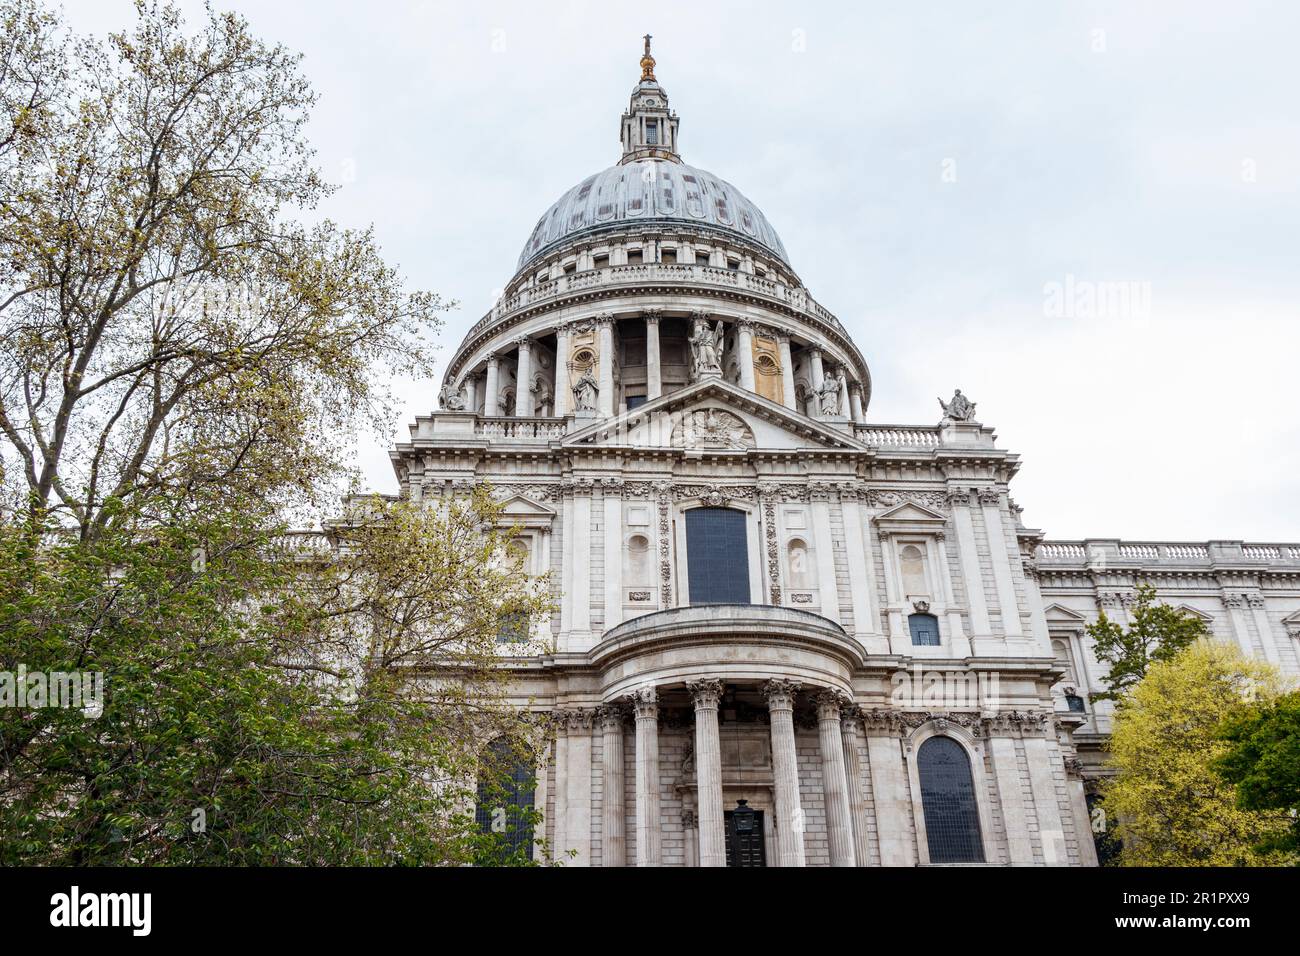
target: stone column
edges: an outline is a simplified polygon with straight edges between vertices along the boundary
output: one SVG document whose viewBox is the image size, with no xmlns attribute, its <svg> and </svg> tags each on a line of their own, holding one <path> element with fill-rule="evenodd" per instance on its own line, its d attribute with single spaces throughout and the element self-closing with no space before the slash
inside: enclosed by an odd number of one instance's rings
<svg viewBox="0 0 1300 956">
<path fill-rule="evenodd" d="M 817 696 L 818 721 L 827 831 L 831 865 L 839 867 L 854 867 L 856 863 L 841 726 L 841 695 L 834 691 L 824 691 Z"/>
<path fill-rule="evenodd" d="M 661 316 L 660 310 L 652 310 L 645 313 L 646 331 L 647 393 L 647 401 L 651 401 L 661 396 L 662 392 L 662 382 L 660 352 L 659 325 Z"/>
<path fill-rule="evenodd" d="M 599 353 L 598 398 L 598 411 L 601 416 L 607 418 L 612 417 L 614 413 L 614 365 L 613 342 L 613 315 L 606 313 L 597 318 Z"/>
<path fill-rule="evenodd" d="M 824 380 L 825 375 L 822 352 L 819 348 L 813 347 L 808 350 L 810 365 L 810 382 L 813 395 L 812 405 L 814 417 L 822 418 L 820 402 L 820 393 Z"/>
<path fill-rule="evenodd" d="M 867 817 L 867 807 L 862 786 L 862 765 L 859 747 L 859 729 L 860 719 L 856 705 L 841 708 L 840 729 L 848 791 L 849 809 L 853 836 L 856 866 L 868 865 L 870 840 Z"/>
<path fill-rule="evenodd" d="M 737 355 L 740 372 L 740 386 L 751 393 L 756 390 L 753 352 L 753 333 L 752 324 L 747 320 L 738 320 Z"/>
<path fill-rule="evenodd" d="M 849 405 L 853 422 L 860 424 L 865 423 L 865 417 L 863 405 L 863 393 L 861 383 L 854 381 L 849 387 Z"/>
<path fill-rule="evenodd" d="M 695 705 L 695 761 L 696 769 L 700 867 L 726 867 L 726 861 L 718 709 L 723 687 L 721 680 L 701 680 L 686 683 Z"/>
<path fill-rule="evenodd" d="M 600 708 L 598 715 L 602 736 L 602 773 L 603 787 L 602 810 L 602 865 L 608 867 L 624 867 L 626 863 L 624 760 L 624 730 L 625 708 L 617 705 L 607 705 Z"/>
<path fill-rule="evenodd" d="M 591 773 L 592 741 L 591 735 L 595 714 L 590 708 L 580 708 L 568 712 L 566 775 L 561 785 L 566 787 L 566 817 L 564 828 L 568 845 L 562 849 L 576 851 L 576 855 L 568 859 L 568 866 L 591 866 Z"/>
<path fill-rule="evenodd" d="M 780 359 L 782 374 L 783 398 L 783 404 L 790 409 L 797 409 L 797 401 L 794 383 L 790 337 L 784 333 L 779 333 L 778 338 Z"/>
<path fill-rule="evenodd" d="M 569 327 L 562 325 L 556 329 L 556 356 L 554 414 L 559 417 L 567 415 L 572 403 L 571 384 L 569 378 L 570 346 Z"/>
<path fill-rule="evenodd" d="M 487 362 L 484 415 L 490 417 L 500 415 L 499 400 L 499 357 L 494 353 L 489 353 L 486 359 Z"/>
<path fill-rule="evenodd" d="M 516 389 L 514 415 L 523 418 L 532 416 L 532 398 L 530 389 L 531 379 L 531 341 L 525 337 L 517 339 L 518 353 L 516 371 Z"/>
<path fill-rule="evenodd" d="M 657 696 L 654 687 L 645 687 L 631 694 L 636 724 L 636 773 L 637 867 L 652 867 L 661 865 L 660 803 L 659 796 L 658 722 Z"/>
<path fill-rule="evenodd" d="M 466 376 L 464 381 L 466 396 L 466 410 L 471 413 L 476 413 L 478 408 L 478 378 L 476 374 L 471 374 Z"/>
<path fill-rule="evenodd" d="M 775 826 L 778 845 L 778 862 L 781 867 L 801 867 L 805 865 L 804 839 L 804 816 L 801 808 L 793 717 L 794 696 L 799 684 L 784 680 L 770 680 L 763 687 L 768 701 L 775 790 L 776 812 Z"/>
</svg>

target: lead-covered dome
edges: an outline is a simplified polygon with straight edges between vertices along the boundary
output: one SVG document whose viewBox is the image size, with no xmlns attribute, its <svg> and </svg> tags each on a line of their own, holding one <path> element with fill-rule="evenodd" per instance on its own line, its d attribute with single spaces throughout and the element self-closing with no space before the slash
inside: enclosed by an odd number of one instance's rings
<svg viewBox="0 0 1300 956">
<path fill-rule="evenodd" d="M 520 256 L 517 267 L 521 270 L 531 261 L 576 238 L 632 225 L 696 225 L 727 233 L 761 245 L 787 265 L 791 265 L 780 238 L 761 211 L 733 185 L 711 173 L 677 161 L 654 158 L 634 160 L 599 172 L 570 189 L 541 216 Z"/>
</svg>

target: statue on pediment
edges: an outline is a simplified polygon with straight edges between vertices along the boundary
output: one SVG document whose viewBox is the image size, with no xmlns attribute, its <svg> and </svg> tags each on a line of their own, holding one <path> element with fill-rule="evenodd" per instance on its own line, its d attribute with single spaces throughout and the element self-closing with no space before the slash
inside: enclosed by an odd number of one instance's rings
<svg viewBox="0 0 1300 956">
<path fill-rule="evenodd" d="M 465 411 L 465 403 L 464 398 L 460 389 L 453 389 L 449 383 L 445 383 L 442 387 L 440 394 L 440 404 L 443 409 L 449 411 Z"/>
<path fill-rule="evenodd" d="M 945 419 L 953 421 L 970 422 L 974 420 L 976 405 L 963 395 L 960 389 L 956 389 L 953 397 L 947 404 L 940 398 L 939 400 Z"/>
<path fill-rule="evenodd" d="M 823 416 L 840 416 L 842 382 L 838 375 L 833 372 L 827 372 L 818 391 L 820 411 Z"/>
<path fill-rule="evenodd" d="M 692 380 L 697 381 L 702 378 L 720 376 L 724 327 L 721 319 L 711 328 L 703 313 L 696 313 L 691 334 L 688 339 L 692 350 Z"/>
<path fill-rule="evenodd" d="M 597 400 L 599 388 L 590 366 L 588 366 L 572 387 L 575 400 L 575 411 L 595 411 L 597 407 Z"/>
</svg>

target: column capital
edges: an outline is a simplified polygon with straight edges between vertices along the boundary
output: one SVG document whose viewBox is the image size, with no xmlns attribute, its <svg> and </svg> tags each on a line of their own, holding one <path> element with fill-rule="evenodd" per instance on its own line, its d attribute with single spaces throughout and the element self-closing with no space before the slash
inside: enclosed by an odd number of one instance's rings
<svg viewBox="0 0 1300 956">
<path fill-rule="evenodd" d="M 644 310 L 642 314 L 644 321 L 649 324 L 657 325 L 663 316 L 663 310 L 657 308 L 653 309 Z"/>
<path fill-rule="evenodd" d="M 770 709 L 792 710 L 795 696 L 801 685 L 797 682 L 780 679 L 773 679 L 766 682 L 763 686 L 763 692 L 767 700 Z"/>
<path fill-rule="evenodd" d="M 654 686 L 639 688 L 631 692 L 628 696 L 631 706 L 637 720 L 656 720 L 658 716 L 657 691 Z"/>
<path fill-rule="evenodd" d="M 849 382 L 848 386 L 851 392 L 856 392 L 861 395 L 863 387 L 860 381 L 856 380 L 853 380 Z"/>
<path fill-rule="evenodd" d="M 819 721 L 840 721 L 842 710 L 849 702 L 841 691 L 833 689 L 826 689 L 816 693 L 814 699 L 816 704 Z"/>
<path fill-rule="evenodd" d="M 601 312 L 595 316 L 593 320 L 597 326 L 612 326 L 615 321 L 615 315 L 611 312 Z"/>
<path fill-rule="evenodd" d="M 722 696 L 724 685 L 720 679 L 703 679 L 694 681 L 687 681 L 686 686 L 697 709 L 706 708 L 716 708 Z"/>
<path fill-rule="evenodd" d="M 811 344 L 805 348 L 810 358 L 818 358 L 823 355 L 823 351 L 821 347 L 814 344 Z"/>
<path fill-rule="evenodd" d="M 628 714 L 628 706 L 616 702 L 599 706 L 596 710 L 596 720 L 602 731 L 616 730 L 621 729 Z"/>
<path fill-rule="evenodd" d="M 513 342 L 520 350 L 530 350 L 533 343 L 530 337 L 526 335 L 521 335 L 513 340 Z"/>
<path fill-rule="evenodd" d="M 495 351 L 489 351 L 484 355 L 485 362 L 490 365 L 496 365 L 499 361 L 499 354 Z"/>
</svg>

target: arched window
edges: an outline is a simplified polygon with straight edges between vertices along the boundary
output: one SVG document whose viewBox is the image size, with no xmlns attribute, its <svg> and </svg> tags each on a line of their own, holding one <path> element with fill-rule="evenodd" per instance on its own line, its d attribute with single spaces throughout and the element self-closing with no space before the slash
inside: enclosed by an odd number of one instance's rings
<svg viewBox="0 0 1300 956">
<path fill-rule="evenodd" d="M 984 859 L 977 804 L 969 760 L 963 747 L 950 737 L 936 736 L 925 741 L 918 751 L 917 760 L 930 863 L 983 863 Z"/>
<path fill-rule="evenodd" d="M 690 604 L 750 603 L 749 561 L 745 513 L 734 509 L 710 507 L 693 508 L 685 513 Z"/>
<path fill-rule="evenodd" d="M 939 646 L 941 642 L 938 627 L 938 620 L 936 616 L 928 613 L 914 613 L 907 618 L 913 646 Z"/>
<path fill-rule="evenodd" d="M 512 859 L 532 859 L 535 779 L 531 765 L 518 748 L 503 738 L 493 742 L 481 753 L 475 819 L 481 832 L 486 838 L 477 862 L 483 865 L 501 865 Z"/>
</svg>

